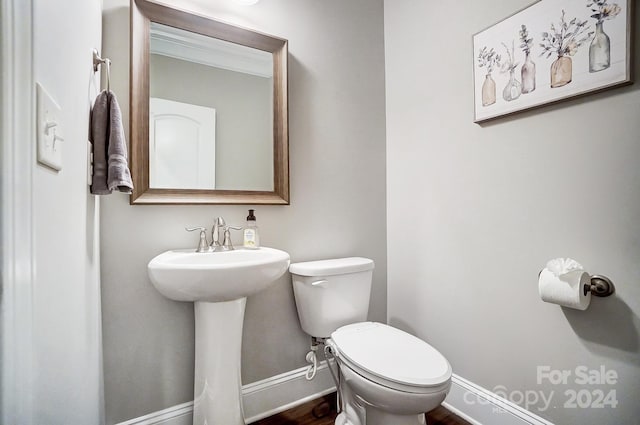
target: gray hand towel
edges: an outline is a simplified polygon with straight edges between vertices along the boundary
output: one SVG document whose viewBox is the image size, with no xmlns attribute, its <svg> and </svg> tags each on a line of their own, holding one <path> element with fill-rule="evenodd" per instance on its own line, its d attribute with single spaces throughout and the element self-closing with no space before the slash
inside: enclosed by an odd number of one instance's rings
<svg viewBox="0 0 640 425">
<path fill-rule="evenodd" d="M 111 193 L 107 185 L 107 153 L 109 133 L 109 101 L 107 91 L 102 91 L 96 98 L 91 114 L 91 140 L 93 147 L 93 169 L 92 182 L 90 192 L 96 195 L 105 195 Z"/>
<path fill-rule="evenodd" d="M 122 121 L 121 111 L 114 93 L 109 91 L 108 93 L 109 99 L 109 114 L 110 128 L 108 146 L 108 163 L 107 184 L 109 190 L 116 190 L 127 193 L 131 193 L 133 189 L 133 184 L 128 166 L 126 141 Z"/>
<path fill-rule="evenodd" d="M 102 91 L 96 98 L 91 115 L 91 137 L 93 145 L 94 158 L 91 194 L 102 195 L 110 194 L 114 190 L 127 193 L 131 193 L 133 186 L 127 161 L 127 150 L 120 108 L 113 92 Z"/>
</svg>

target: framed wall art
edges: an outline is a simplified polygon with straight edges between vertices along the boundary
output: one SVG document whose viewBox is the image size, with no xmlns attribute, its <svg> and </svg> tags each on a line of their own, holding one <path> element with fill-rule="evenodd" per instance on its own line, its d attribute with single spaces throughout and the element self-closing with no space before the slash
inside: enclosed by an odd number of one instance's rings
<svg viewBox="0 0 640 425">
<path fill-rule="evenodd" d="M 541 0 L 473 36 L 474 68 L 474 100 L 475 122 L 479 123 L 506 115 L 592 93 L 632 82 L 632 9 L 634 0 Z"/>
</svg>

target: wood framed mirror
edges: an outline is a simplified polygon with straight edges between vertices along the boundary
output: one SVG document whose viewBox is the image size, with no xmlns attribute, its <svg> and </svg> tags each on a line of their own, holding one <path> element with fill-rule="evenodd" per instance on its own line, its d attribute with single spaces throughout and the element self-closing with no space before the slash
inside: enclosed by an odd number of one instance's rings
<svg viewBox="0 0 640 425">
<path fill-rule="evenodd" d="M 131 204 L 289 204 L 288 116 L 287 67 L 288 44 L 286 40 L 232 25 L 147 0 L 131 0 L 130 137 L 131 170 L 134 187 L 130 200 Z"/>
</svg>

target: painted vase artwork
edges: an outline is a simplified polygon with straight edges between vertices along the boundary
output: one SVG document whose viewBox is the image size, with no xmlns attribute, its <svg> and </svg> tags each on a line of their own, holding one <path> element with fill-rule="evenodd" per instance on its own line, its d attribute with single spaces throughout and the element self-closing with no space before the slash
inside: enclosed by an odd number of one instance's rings
<svg viewBox="0 0 640 425">
<path fill-rule="evenodd" d="M 633 45 L 632 24 L 635 18 L 632 5 L 640 0 L 538 0 L 525 8 L 473 35 L 474 122 L 479 123 L 514 113 L 569 99 L 577 96 L 632 83 Z"/>
<path fill-rule="evenodd" d="M 512 46 L 510 50 L 506 44 L 503 43 L 507 53 L 507 61 L 504 63 L 502 72 L 509 72 L 509 79 L 506 85 L 503 90 L 503 99 L 508 102 L 512 101 L 520 97 L 521 93 L 521 84 L 515 77 L 515 70 L 518 64 L 515 60 L 515 53 L 514 42 L 512 42 Z"/>
<path fill-rule="evenodd" d="M 611 56 L 610 52 L 611 44 L 609 36 L 604 31 L 603 25 L 605 20 L 609 20 L 614 18 L 620 13 L 621 9 L 618 4 L 608 4 L 608 0 L 597 0 L 591 1 L 586 5 L 595 13 L 590 16 L 596 20 L 596 29 L 595 34 L 589 48 L 589 72 L 593 73 L 601 71 L 610 67 Z"/>
<path fill-rule="evenodd" d="M 488 106 L 494 104 L 496 101 L 496 85 L 491 75 L 495 67 L 500 66 L 501 56 L 492 48 L 490 49 L 485 46 L 480 51 L 478 57 L 478 67 L 486 69 L 486 76 L 482 88 L 482 106 Z"/>
<path fill-rule="evenodd" d="M 551 87 L 555 88 L 564 86 L 572 81 L 572 63 L 571 56 L 575 55 L 580 47 L 587 41 L 591 39 L 593 32 L 589 32 L 588 22 L 579 20 L 576 18 L 567 21 L 566 14 L 563 9 L 559 25 L 552 23 L 550 27 L 552 31 L 542 33 L 542 37 L 541 46 L 543 51 L 540 55 L 548 58 L 557 53 L 557 59 L 551 64 Z"/>
<path fill-rule="evenodd" d="M 491 74 L 487 74 L 485 78 L 485 82 L 483 83 L 482 90 L 482 100 L 483 106 L 488 106 L 496 102 L 496 85 L 494 80 L 492 79 Z"/>
<path fill-rule="evenodd" d="M 571 82 L 573 73 L 572 68 L 572 61 L 571 57 L 563 55 L 558 57 L 551 65 L 550 71 L 551 73 L 551 87 L 554 88 L 561 87 Z"/>
<path fill-rule="evenodd" d="M 533 44 L 533 38 L 529 36 L 529 34 L 526 25 L 522 25 L 520 32 L 520 40 L 521 42 L 520 47 L 525 55 L 525 59 L 521 68 L 522 94 L 532 93 L 536 87 L 536 66 L 531 57 L 531 51 Z"/>
</svg>

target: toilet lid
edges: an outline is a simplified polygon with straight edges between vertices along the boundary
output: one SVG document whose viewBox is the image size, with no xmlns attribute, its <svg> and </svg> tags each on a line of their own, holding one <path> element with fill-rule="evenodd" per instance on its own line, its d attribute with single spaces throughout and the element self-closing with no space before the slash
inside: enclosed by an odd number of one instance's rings
<svg viewBox="0 0 640 425">
<path fill-rule="evenodd" d="M 339 351 L 338 355 L 349 363 L 356 365 L 370 374 L 395 383 L 419 387 L 427 387 L 440 385 L 450 379 L 452 371 L 450 365 L 443 355 L 427 343 L 420 339 L 400 330 L 381 323 L 369 322 L 364 322 L 344 326 L 332 333 L 331 338 Z"/>
</svg>

